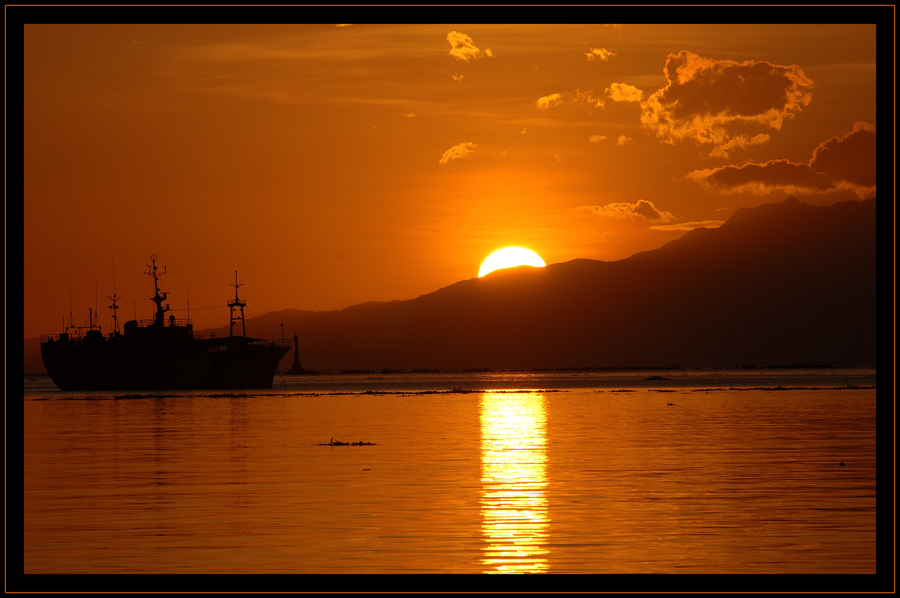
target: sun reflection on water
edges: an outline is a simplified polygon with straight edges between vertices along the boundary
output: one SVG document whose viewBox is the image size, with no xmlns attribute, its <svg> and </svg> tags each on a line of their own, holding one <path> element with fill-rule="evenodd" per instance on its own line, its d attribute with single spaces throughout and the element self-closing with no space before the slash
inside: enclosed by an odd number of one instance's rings
<svg viewBox="0 0 900 598">
<path fill-rule="evenodd" d="M 516 573 L 543 572 L 548 569 L 546 546 L 549 522 L 546 494 L 546 426 L 544 398 L 542 394 L 524 393 L 484 393 L 481 398 L 482 528 L 486 543 L 482 560 L 487 572 Z"/>
</svg>

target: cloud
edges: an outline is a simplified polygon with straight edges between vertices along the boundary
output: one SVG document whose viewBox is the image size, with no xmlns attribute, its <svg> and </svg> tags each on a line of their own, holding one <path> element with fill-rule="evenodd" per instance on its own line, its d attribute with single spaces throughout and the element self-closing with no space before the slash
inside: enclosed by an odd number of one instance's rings
<svg viewBox="0 0 900 598">
<path fill-rule="evenodd" d="M 634 140 L 630 138 L 628 138 L 624 135 L 622 135 L 618 137 L 616 144 L 618 146 L 623 146 L 628 143 Z"/>
<path fill-rule="evenodd" d="M 450 55 L 466 62 L 474 59 L 478 59 L 485 55 L 489 57 L 493 57 L 491 50 L 482 51 L 475 46 L 471 37 L 462 33 L 455 31 L 451 31 L 447 36 L 447 40 L 451 46 Z"/>
<path fill-rule="evenodd" d="M 603 108 L 605 104 L 604 100 L 601 98 L 596 98 L 591 90 L 584 91 L 576 89 L 573 99 L 574 102 L 578 102 L 586 104 L 594 108 Z"/>
<path fill-rule="evenodd" d="M 733 150 L 737 149 L 746 150 L 749 146 L 768 143 L 770 139 L 769 134 L 759 134 L 749 138 L 745 135 L 740 135 L 733 137 L 725 143 L 714 148 L 710 153 L 710 157 L 716 157 L 727 158 Z"/>
<path fill-rule="evenodd" d="M 558 155 L 554 155 L 554 160 L 558 162 L 561 162 L 562 160 L 562 158 Z"/>
<path fill-rule="evenodd" d="M 711 169 L 697 170 L 690 173 L 685 177 L 713 189 L 726 192 L 736 192 L 747 191 L 758 194 L 766 194 L 778 190 L 790 193 L 820 193 L 841 189 L 853 191 L 859 197 L 872 196 L 876 189 L 876 129 L 868 123 L 858 122 L 853 127 L 851 132 L 841 137 L 834 137 L 816 146 L 808 163 L 794 163 L 788 160 L 773 160 L 763 163 L 749 163 L 738 166 L 734 165 Z"/>
<path fill-rule="evenodd" d="M 403 116 L 405 118 L 412 118 L 416 117 L 416 114 L 412 113 L 404 113 Z"/>
<path fill-rule="evenodd" d="M 790 193 L 819 192 L 826 191 L 835 187 L 827 175 L 816 172 L 806 164 L 798 164 L 785 160 L 771 160 L 764 163 L 748 163 L 741 166 L 728 166 L 694 171 L 688 174 L 686 178 L 694 180 L 715 189 L 728 192 L 748 191 L 755 194 L 767 194 L 779 189 Z"/>
<path fill-rule="evenodd" d="M 607 138 L 606 136 L 597 134 L 599 135 L 594 135 L 589 138 L 589 142 L 592 143 L 597 143 Z"/>
<path fill-rule="evenodd" d="M 476 147 L 476 144 L 468 142 L 464 142 L 452 147 L 446 151 L 444 153 L 439 163 L 440 165 L 444 165 L 452 160 L 464 158 L 468 154 Z"/>
<path fill-rule="evenodd" d="M 673 231 L 686 231 L 698 228 L 716 228 L 722 225 L 725 221 L 715 220 L 709 220 L 705 221 L 700 221 L 680 223 L 659 225 L 654 225 L 649 228 L 654 230 Z"/>
<path fill-rule="evenodd" d="M 348 27 L 353 26 L 353 24 L 336 24 L 335 27 Z"/>
<path fill-rule="evenodd" d="M 834 181 L 843 181 L 863 187 L 876 187 L 876 135 L 874 126 L 864 122 L 858 122 L 854 124 L 851 132 L 841 137 L 834 137 L 820 144 L 813 152 L 809 165 L 813 170 L 827 175 Z"/>
<path fill-rule="evenodd" d="M 602 218 L 627 219 L 633 219 L 640 218 L 652 222 L 670 222 L 675 220 L 675 216 L 666 211 L 662 211 L 657 209 L 652 202 L 645 200 L 639 200 L 635 203 L 619 202 L 608 204 L 604 206 L 583 206 L 576 208 L 576 211 L 586 212 Z"/>
<path fill-rule="evenodd" d="M 641 103 L 641 123 L 653 131 L 662 142 L 673 145 L 676 141 L 691 140 L 699 144 L 725 145 L 732 139 L 726 127 L 732 123 L 762 125 L 779 131 L 785 119 L 791 118 L 812 100 L 810 90 L 813 84 L 798 65 L 782 66 L 763 61 L 737 61 L 708 59 L 688 51 L 682 51 L 677 54 L 669 54 L 664 69 L 668 84 Z"/>
<path fill-rule="evenodd" d="M 546 110 L 551 107 L 562 103 L 562 95 L 559 93 L 555 93 L 539 98 L 536 103 L 537 107 L 542 110 Z"/>
<path fill-rule="evenodd" d="M 631 85 L 619 83 L 613 83 L 604 92 L 617 102 L 640 102 L 643 97 L 643 91 Z"/>
<path fill-rule="evenodd" d="M 607 61 L 612 56 L 616 55 L 616 54 L 603 48 L 596 48 L 598 49 L 593 49 L 588 53 L 584 54 L 590 62 L 591 61 L 596 59 L 600 59 L 602 61 Z"/>
<path fill-rule="evenodd" d="M 454 81 L 459 82 L 463 79 L 464 75 L 460 74 L 459 75 L 455 74 L 453 74 L 452 77 Z"/>
<path fill-rule="evenodd" d="M 603 99 L 594 96 L 592 91 L 577 89 L 573 92 L 566 91 L 562 93 L 555 93 L 539 98 L 536 103 L 537 107 L 542 110 L 546 110 L 565 102 L 580 103 L 585 104 L 593 108 L 603 108 L 605 104 Z"/>
</svg>

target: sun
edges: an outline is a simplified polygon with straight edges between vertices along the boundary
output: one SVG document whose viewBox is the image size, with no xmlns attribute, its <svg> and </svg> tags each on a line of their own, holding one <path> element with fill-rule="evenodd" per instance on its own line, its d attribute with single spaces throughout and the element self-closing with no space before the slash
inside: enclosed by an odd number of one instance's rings
<svg viewBox="0 0 900 598">
<path fill-rule="evenodd" d="M 494 270 L 525 265 L 536 267 L 544 267 L 546 264 L 538 254 L 531 250 L 519 247 L 507 247 L 494 252 L 484 260 L 479 271 L 478 278 L 482 277 Z"/>
</svg>

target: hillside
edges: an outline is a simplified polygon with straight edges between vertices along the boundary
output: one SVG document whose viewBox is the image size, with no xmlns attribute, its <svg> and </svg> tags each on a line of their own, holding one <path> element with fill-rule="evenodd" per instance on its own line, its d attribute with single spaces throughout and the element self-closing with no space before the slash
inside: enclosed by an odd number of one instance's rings
<svg viewBox="0 0 900 598">
<path fill-rule="evenodd" d="M 253 320 L 264 337 L 279 337 L 283 321 L 285 337 L 300 334 L 300 361 L 307 370 L 370 369 L 494 369 L 643 366 L 710 366 L 808 364 L 875 364 L 876 215 L 874 199 L 815 208 L 790 197 L 786 202 L 739 210 L 719 228 L 694 230 L 660 248 L 614 262 L 578 259 L 537 269 L 526 267 L 497 271 L 481 279 L 465 280 L 412 300 L 362 303 L 339 311 L 315 312 L 288 310 L 267 313 Z M 292 351 L 280 369 L 289 368 Z"/>
</svg>

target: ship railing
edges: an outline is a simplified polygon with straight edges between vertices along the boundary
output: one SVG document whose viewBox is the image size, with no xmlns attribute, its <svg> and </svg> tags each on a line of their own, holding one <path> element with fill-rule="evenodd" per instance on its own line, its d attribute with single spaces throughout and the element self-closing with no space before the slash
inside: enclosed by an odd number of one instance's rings
<svg viewBox="0 0 900 598">
<path fill-rule="evenodd" d="M 52 341 L 57 342 L 62 338 L 69 340 L 79 341 L 85 338 L 85 336 L 82 332 L 82 328 L 87 329 L 89 327 L 70 327 L 66 330 L 68 332 L 49 335 L 40 335 L 40 342 L 43 343 Z M 93 330 L 101 331 L 98 325 Z"/>
<path fill-rule="evenodd" d="M 60 334 L 54 334 L 50 335 L 40 335 L 40 342 L 44 343 L 52 341 L 57 342 L 60 340 Z M 76 333 L 68 333 L 67 338 L 70 340 L 80 340 L 81 336 Z"/>
<path fill-rule="evenodd" d="M 164 326 L 187 326 L 191 324 L 191 319 L 186 318 L 172 320 L 168 319 L 164 319 Z M 153 318 L 148 320 L 135 320 L 135 325 L 140 328 L 154 326 L 158 323 Z"/>
<path fill-rule="evenodd" d="M 250 345 L 251 344 L 261 345 L 273 347 L 285 347 L 290 348 L 292 342 L 288 339 L 275 339 L 271 340 L 265 339 L 258 339 L 260 340 L 251 341 Z"/>
</svg>

